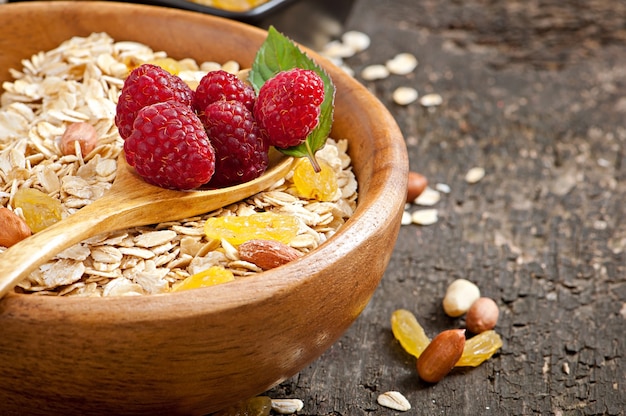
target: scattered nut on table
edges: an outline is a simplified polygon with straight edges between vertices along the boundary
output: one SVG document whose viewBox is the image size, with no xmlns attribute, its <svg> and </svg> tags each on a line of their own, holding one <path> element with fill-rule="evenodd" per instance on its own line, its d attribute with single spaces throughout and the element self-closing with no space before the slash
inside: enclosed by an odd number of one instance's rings
<svg viewBox="0 0 626 416">
<path fill-rule="evenodd" d="M 452 370 L 462 355 L 465 344 L 465 329 L 452 329 L 446 330 L 438 334 L 430 343 L 418 358 L 417 363 L 417 370 L 421 379 L 430 383 L 437 383 Z"/>
<path fill-rule="evenodd" d="M 425 190 L 428 185 L 428 181 L 426 177 L 418 172 L 411 171 L 408 173 L 407 192 L 407 198 L 406 202 L 411 203 Z"/>
<path fill-rule="evenodd" d="M 477 285 L 465 279 L 457 279 L 451 283 L 448 287 L 442 303 L 445 313 L 451 317 L 458 317 L 466 313 L 474 302 L 480 298 L 480 290 Z"/>
<path fill-rule="evenodd" d="M 469 331 L 475 334 L 478 334 L 494 328 L 497 323 L 499 315 L 499 309 L 496 303 L 493 299 L 486 297 L 481 297 L 473 303 L 467 312 L 466 319 L 466 326 Z"/>
</svg>

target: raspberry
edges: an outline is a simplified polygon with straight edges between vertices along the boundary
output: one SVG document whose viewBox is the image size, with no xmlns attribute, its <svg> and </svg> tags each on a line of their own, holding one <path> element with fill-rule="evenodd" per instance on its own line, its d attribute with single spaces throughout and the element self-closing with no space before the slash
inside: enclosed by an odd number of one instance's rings
<svg viewBox="0 0 626 416">
<path fill-rule="evenodd" d="M 215 149 L 216 159 L 215 173 L 208 185 L 215 188 L 229 186 L 249 181 L 261 175 L 266 169 L 268 165 L 268 146 L 260 134 L 252 113 L 241 103 L 237 101 L 216 101 L 207 106 L 204 113 L 199 115 L 204 125 L 209 138 Z"/>
<path fill-rule="evenodd" d="M 281 148 L 285 148 L 297 145 L 303 142 L 309 134 L 319 123 L 320 107 L 324 99 L 324 82 L 318 74 L 311 70 L 296 68 L 291 70 L 280 72 L 272 78 L 265 82 L 260 89 L 254 108 L 254 114 L 260 129 L 271 145 Z"/>
<path fill-rule="evenodd" d="M 160 103 L 152 104 L 140 109 L 134 122 L 132 134 L 124 141 L 124 151 L 129 165 L 134 166 L 137 172 L 147 182 L 164 188 L 185 190 L 192 189 L 204 184 L 210 180 L 215 170 L 215 153 L 200 120 L 191 107 L 175 101 L 167 101 Z"/>
<path fill-rule="evenodd" d="M 199 113 L 203 112 L 207 106 L 213 102 L 224 100 L 229 101 L 233 100 L 243 103 L 249 111 L 252 111 L 256 94 L 253 88 L 242 81 L 236 76 L 223 70 L 218 70 L 207 73 L 201 80 L 196 90 L 193 103 L 195 110 Z"/>
<path fill-rule="evenodd" d="M 143 64 L 132 71 L 125 81 L 117 103 L 115 122 L 121 136 L 124 140 L 132 133 L 133 123 L 140 109 L 151 104 L 173 100 L 191 106 L 193 99 L 193 92 L 182 79 L 153 64 Z"/>
</svg>

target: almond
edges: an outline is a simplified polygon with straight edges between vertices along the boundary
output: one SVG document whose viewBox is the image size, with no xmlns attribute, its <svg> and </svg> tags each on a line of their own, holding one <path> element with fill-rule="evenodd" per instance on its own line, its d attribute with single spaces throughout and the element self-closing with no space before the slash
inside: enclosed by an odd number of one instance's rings
<svg viewBox="0 0 626 416">
<path fill-rule="evenodd" d="M 5 207 L 0 207 L 0 246 L 9 247 L 28 237 L 33 233 L 24 220 L 9 209 Z"/>
<path fill-rule="evenodd" d="M 83 122 L 71 124 L 67 127 L 61 138 L 60 147 L 61 152 L 65 155 L 72 155 L 76 154 L 76 143 L 78 143 L 80 147 L 82 156 L 85 156 L 91 152 L 95 147 L 97 143 L 97 131 L 91 124 Z"/>
<path fill-rule="evenodd" d="M 465 329 L 453 329 L 444 331 L 437 335 L 430 343 L 418 358 L 417 363 L 417 370 L 421 379 L 430 383 L 436 383 L 451 371 L 462 355 L 465 344 Z"/>
<path fill-rule="evenodd" d="M 300 252 L 294 248 L 278 241 L 254 239 L 243 243 L 239 247 L 239 255 L 241 260 L 247 261 L 255 264 L 263 270 L 268 270 L 285 264 L 300 257 Z"/>
</svg>

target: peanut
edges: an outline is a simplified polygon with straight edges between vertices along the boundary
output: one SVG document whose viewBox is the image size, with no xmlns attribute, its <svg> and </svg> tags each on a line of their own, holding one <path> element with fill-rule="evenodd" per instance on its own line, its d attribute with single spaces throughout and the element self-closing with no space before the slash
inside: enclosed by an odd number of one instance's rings
<svg viewBox="0 0 626 416">
<path fill-rule="evenodd" d="M 239 247 L 239 255 L 241 260 L 247 261 L 255 264 L 263 270 L 268 270 L 287 263 L 300 257 L 300 252 L 294 248 L 278 241 L 254 239 L 244 242 Z"/>
<path fill-rule="evenodd" d="M 445 313 L 451 317 L 459 317 L 468 311 L 471 306 L 480 296 L 480 290 L 475 284 L 465 279 L 457 279 L 449 285 L 442 303 Z"/>
<path fill-rule="evenodd" d="M 412 203 L 426 188 L 428 184 L 428 180 L 425 176 L 421 174 L 416 172 L 411 171 L 408 173 L 407 194 L 406 203 Z"/>
<path fill-rule="evenodd" d="M 79 143 L 81 153 L 84 157 L 91 152 L 95 147 L 97 143 L 97 133 L 95 129 L 91 124 L 83 122 L 71 124 L 67 127 L 61 138 L 60 147 L 61 152 L 65 155 L 71 155 L 76 154 L 76 143 Z"/>
<path fill-rule="evenodd" d="M 5 207 L 0 207 L 0 246 L 9 247 L 28 237 L 33 233 L 24 220 L 9 209 Z"/>
<path fill-rule="evenodd" d="M 497 323 L 499 315 L 499 309 L 495 301 L 490 298 L 485 297 L 481 297 L 472 304 L 466 315 L 466 326 L 469 331 L 475 334 L 478 334 L 494 328 Z"/>
<path fill-rule="evenodd" d="M 430 383 L 436 383 L 451 371 L 462 355 L 465 344 L 465 329 L 451 329 L 439 333 L 430 343 L 418 358 L 417 363 L 417 370 L 421 379 Z"/>
</svg>

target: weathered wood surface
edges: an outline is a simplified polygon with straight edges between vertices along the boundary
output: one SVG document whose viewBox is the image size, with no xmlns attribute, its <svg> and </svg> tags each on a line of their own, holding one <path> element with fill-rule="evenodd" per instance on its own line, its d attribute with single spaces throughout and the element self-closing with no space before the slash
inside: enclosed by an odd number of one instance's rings
<svg viewBox="0 0 626 416">
<path fill-rule="evenodd" d="M 347 61 L 357 72 L 366 65 L 383 62 L 400 52 L 411 52 L 421 60 L 415 74 L 366 83 L 392 111 L 405 135 L 413 169 L 426 175 L 432 183 L 447 183 L 452 189 L 437 206 L 441 220 L 433 226 L 403 226 L 384 280 L 365 312 L 339 341 L 307 369 L 268 392 L 271 397 L 295 397 L 304 400 L 303 415 L 389 415 L 398 413 L 376 404 L 378 394 L 392 389 L 402 392 L 414 406 L 409 414 L 488 415 L 624 415 L 626 404 L 626 3 L 611 1 L 574 2 L 562 0 L 493 2 L 482 0 L 357 0 L 345 27 L 368 32 L 373 41 L 369 50 Z M 391 335 L 389 317 L 396 308 L 413 310 L 429 335 L 464 324 L 462 319 L 446 318 L 440 303 L 447 284 L 457 278 L 469 278 L 498 303 L 502 312 L 497 329 L 505 342 L 501 352 L 477 369 L 457 370 L 435 386 L 422 383 L 416 375 L 414 359 L 405 354 Z M 404 108 L 392 103 L 391 92 L 399 85 L 415 86 L 422 95 L 432 91 L 443 96 L 443 105 L 429 112 L 416 103 Z M 466 171 L 477 165 L 487 169 L 483 181 L 471 186 L 462 180 Z"/>
</svg>

